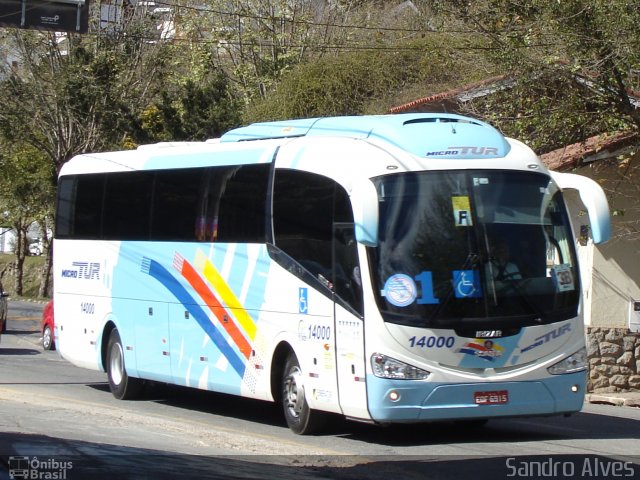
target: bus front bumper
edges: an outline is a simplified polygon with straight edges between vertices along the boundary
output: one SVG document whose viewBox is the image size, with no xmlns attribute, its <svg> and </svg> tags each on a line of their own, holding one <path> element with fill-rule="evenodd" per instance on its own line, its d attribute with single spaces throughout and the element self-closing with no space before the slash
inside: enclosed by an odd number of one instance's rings
<svg viewBox="0 0 640 480">
<path fill-rule="evenodd" d="M 373 376 L 367 377 L 369 411 L 373 420 L 380 423 L 403 423 L 429 421 L 549 415 L 556 415 L 577 412 L 583 407 L 586 381 L 586 371 L 572 374 L 560 375 L 538 380 L 526 381 L 441 384 L 422 381 L 408 381 L 383 379 Z"/>
</svg>

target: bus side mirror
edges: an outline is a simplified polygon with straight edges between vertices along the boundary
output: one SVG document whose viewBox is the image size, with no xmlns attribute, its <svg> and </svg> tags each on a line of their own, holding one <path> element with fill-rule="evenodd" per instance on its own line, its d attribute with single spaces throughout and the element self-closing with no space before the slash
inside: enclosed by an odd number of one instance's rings
<svg viewBox="0 0 640 480">
<path fill-rule="evenodd" d="M 353 207 L 356 240 L 361 243 L 367 246 L 376 246 L 378 242 L 378 197 L 376 189 L 373 183 L 370 180 L 366 179 L 354 185 L 351 195 L 351 199 Z"/>
<path fill-rule="evenodd" d="M 610 212 L 608 202 L 605 193 L 598 183 L 591 179 L 581 175 L 555 172 L 551 172 L 552 177 L 561 190 L 570 189 L 575 189 L 579 192 L 580 198 L 587 209 L 594 243 L 599 244 L 607 241 L 611 236 Z"/>
</svg>

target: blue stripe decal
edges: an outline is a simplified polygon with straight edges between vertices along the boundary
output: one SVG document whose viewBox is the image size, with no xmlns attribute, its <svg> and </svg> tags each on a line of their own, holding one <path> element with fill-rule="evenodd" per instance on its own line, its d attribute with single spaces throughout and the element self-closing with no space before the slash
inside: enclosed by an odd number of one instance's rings
<svg viewBox="0 0 640 480">
<path fill-rule="evenodd" d="M 264 301 L 264 294 L 266 287 L 268 275 L 267 276 L 270 266 L 269 259 L 265 247 L 260 247 L 254 272 L 250 282 L 247 299 L 245 301 L 245 308 L 259 311 Z"/>
<path fill-rule="evenodd" d="M 224 337 L 212 323 L 204 310 L 199 306 L 195 300 L 170 272 L 157 262 L 148 258 L 144 257 L 141 266 L 141 270 L 157 280 L 171 292 L 176 298 L 189 312 L 218 348 L 241 378 L 244 376 L 245 367 L 244 363 L 226 341 Z"/>
<path fill-rule="evenodd" d="M 242 286 L 247 273 L 249 263 L 248 258 L 248 252 L 247 245 L 237 244 L 235 250 L 231 267 L 227 281 L 228 285 L 238 286 Z M 237 297 L 240 292 L 235 292 Z"/>
</svg>

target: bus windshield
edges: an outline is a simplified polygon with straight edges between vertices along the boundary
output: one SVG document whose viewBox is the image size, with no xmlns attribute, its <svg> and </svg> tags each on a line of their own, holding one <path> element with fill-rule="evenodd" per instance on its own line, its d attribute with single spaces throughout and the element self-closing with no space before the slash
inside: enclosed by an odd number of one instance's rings
<svg viewBox="0 0 640 480">
<path fill-rule="evenodd" d="M 579 277 L 574 243 L 567 213 L 559 189 L 550 177 L 541 173 L 491 170 L 439 171 L 395 174 L 374 179 L 379 201 L 379 241 L 377 247 L 367 247 L 377 305 L 385 321 L 418 327 L 463 329 L 514 328 L 555 322 L 576 316 L 579 300 Z"/>
</svg>

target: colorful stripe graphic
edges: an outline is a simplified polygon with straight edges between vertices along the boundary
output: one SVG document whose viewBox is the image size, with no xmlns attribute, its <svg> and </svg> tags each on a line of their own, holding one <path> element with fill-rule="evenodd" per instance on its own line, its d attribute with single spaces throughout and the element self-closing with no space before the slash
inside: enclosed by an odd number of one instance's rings
<svg viewBox="0 0 640 480">
<path fill-rule="evenodd" d="M 174 295 L 179 302 L 189 311 L 190 315 L 194 318 L 220 351 L 227 359 L 233 368 L 241 378 L 244 376 L 245 368 L 245 363 L 243 359 L 239 357 L 216 327 L 210 320 L 207 314 L 198 304 L 198 303 L 171 273 L 156 261 L 143 256 L 141 267 L 142 272 L 148 274 L 153 278 L 157 280 Z M 190 275 L 194 272 L 191 267 L 191 271 L 187 268 Z"/>
<path fill-rule="evenodd" d="M 204 302 L 226 331 L 245 358 L 249 358 L 252 349 L 249 343 L 237 326 L 231 317 L 230 313 L 224 308 L 218 299 L 191 264 L 178 253 L 175 253 L 173 265 L 191 286 L 200 296 Z M 226 289 L 230 291 L 225 283 Z"/>
<path fill-rule="evenodd" d="M 197 250 L 196 257 L 194 263 L 196 267 L 213 287 L 214 291 L 219 295 L 228 308 L 234 309 L 235 318 L 250 340 L 254 339 L 256 334 L 257 328 L 253 320 L 246 311 L 240 301 L 229 287 L 216 268 L 207 258 L 201 250 Z"/>
<path fill-rule="evenodd" d="M 493 361 L 503 355 L 505 349 L 500 346 L 495 344 L 490 340 L 486 340 L 481 344 L 482 340 L 475 339 L 477 340 L 474 342 L 469 342 L 457 350 L 457 352 L 476 357 L 482 358 L 489 361 Z"/>
</svg>

